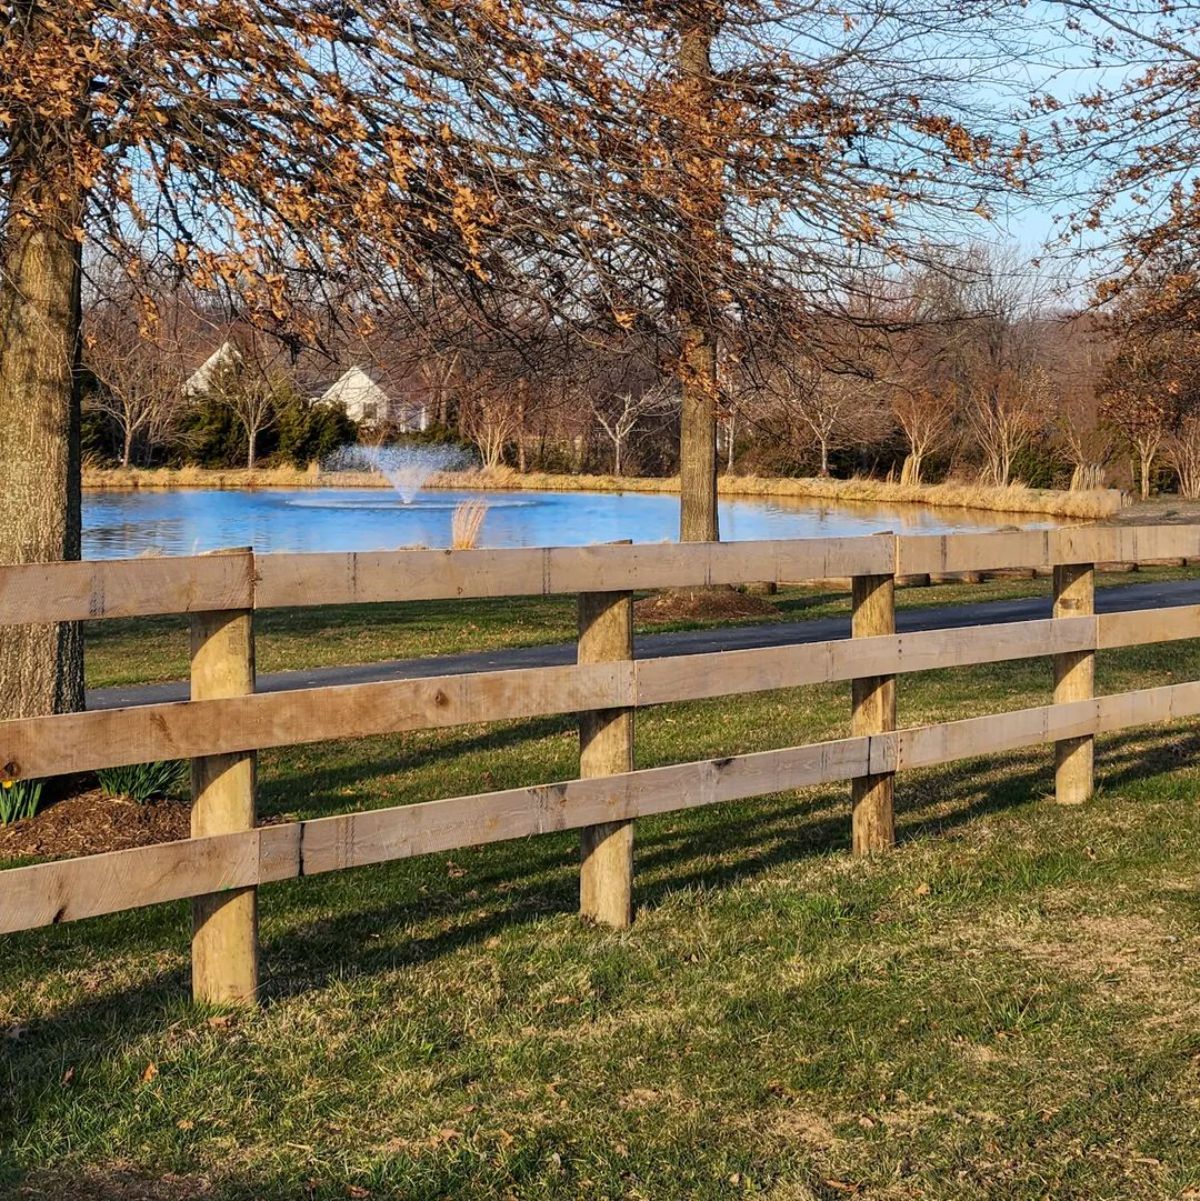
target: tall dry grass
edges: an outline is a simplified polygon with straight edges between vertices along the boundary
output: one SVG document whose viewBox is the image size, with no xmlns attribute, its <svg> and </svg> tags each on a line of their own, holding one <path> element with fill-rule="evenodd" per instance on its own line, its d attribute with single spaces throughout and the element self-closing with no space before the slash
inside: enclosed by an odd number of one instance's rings
<svg viewBox="0 0 1200 1201">
<path fill-rule="evenodd" d="M 469 499 L 459 503 L 453 511 L 451 527 L 451 549 L 474 549 L 478 544 L 488 507 L 483 500 Z"/>
<path fill-rule="evenodd" d="M 722 496 L 776 496 L 880 504 L 915 504 L 1009 513 L 1095 519 L 1113 516 L 1123 506 L 1122 494 L 1116 490 L 1064 491 L 1029 488 L 1019 484 L 998 488 L 971 483 L 905 484 L 864 478 L 847 480 L 722 476 L 718 483 Z M 316 463 L 307 468 L 275 467 L 256 469 L 206 469 L 194 467 L 153 469 L 85 468 L 84 487 L 91 489 L 119 489 L 195 487 L 229 489 L 329 487 L 376 488 L 390 486 L 384 478 L 373 472 L 325 472 Z M 507 466 L 494 469 L 436 473 L 426 484 L 426 488 L 669 493 L 678 492 L 678 477 L 656 478 L 519 473 Z"/>
</svg>

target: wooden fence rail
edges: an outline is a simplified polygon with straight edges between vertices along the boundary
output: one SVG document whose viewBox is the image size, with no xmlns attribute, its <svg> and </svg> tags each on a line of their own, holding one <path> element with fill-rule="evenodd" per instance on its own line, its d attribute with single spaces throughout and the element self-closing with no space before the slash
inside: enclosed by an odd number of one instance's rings
<svg viewBox="0 0 1200 1201">
<path fill-rule="evenodd" d="M 38 778 L 160 759 L 187 758 L 193 761 L 193 838 L 184 841 L 0 871 L 0 934 L 173 900 L 194 899 L 193 992 L 207 1001 L 248 1002 L 257 989 L 257 886 L 270 882 L 557 830 L 582 831 L 581 910 L 595 920 L 620 927 L 632 919 L 633 821 L 650 815 L 837 781 L 851 783 L 855 852 L 883 851 L 894 840 L 893 783 L 897 771 L 1055 742 L 1058 799 L 1075 804 L 1091 794 L 1096 735 L 1200 713 L 1200 682 L 1092 697 L 1094 654 L 1115 647 L 1200 637 L 1200 606 L 1095 615 L 1092 601 L 1094 564 L 1200 557 L 1200 527 L 1083 527 L 1058 530 L 936 537 L 883 536 L 774 542 L 333 555 L 255 555 L 246 551 L 186 558 L 0 567 L 0 624 L 180 613 L 192 614 L 192 699 L 185 702 L 0 722 L 0 779 Z M 579 657 L 574 665 L 255 694 L 253 611 L 276 606 L 572 593 L 580 596 Z M 255 829 L 254 755 L 263 748 L 574 712 L 580 718 L 580 779 Z M 632 657 L 632 590 L 850 577 L 854 612 L 851 638 L 770 648 L 641 660 Z M 633 716 L 640 707 L 836 681 L 852 681 L 852 737 L 829 742 L 634 771 Z M 898 574 L 963 573 L 1017 567 L 1054 570 L 1054 607 L 1051 619 L 895 634 L 893 581 Z M 896 679 L 905 673 L 1042 656 L 1053 659 L 1055 704 L 908 729 L 895 729 Z"/>
</svg>

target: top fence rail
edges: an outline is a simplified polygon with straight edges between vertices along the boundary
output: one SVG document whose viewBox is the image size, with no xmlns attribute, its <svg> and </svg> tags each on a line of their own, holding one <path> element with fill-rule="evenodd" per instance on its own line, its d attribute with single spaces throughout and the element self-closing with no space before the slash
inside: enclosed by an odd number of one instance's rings
<svg viewBox="0 0 1200 1201">
<path fill-rule="evenodd" d="M 0 566 L 0 626 L 213 611 L 407 601 L 572 594 L 581 592 L 697 587 L 753 581 L 792 583 L 863 575 L 957 573 L 1010 568 L 1046 569 L 1065 564 L 1132 562 L 1200 557 L 1200 526 L 1061 527 L 1057 529 L 950 535 L 882 535 L 815 539 L 676 544 L 669 543 L 491 550 L 407 550 L 384 552 L 256 555 L 250 549 L 196 556 Z"/>
</svg>

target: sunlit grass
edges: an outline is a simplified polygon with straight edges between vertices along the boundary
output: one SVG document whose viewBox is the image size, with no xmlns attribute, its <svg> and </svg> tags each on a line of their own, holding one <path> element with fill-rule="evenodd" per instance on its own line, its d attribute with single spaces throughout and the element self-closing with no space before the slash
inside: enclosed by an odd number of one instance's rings
<svg viewBox="0 0 1200 1201">
<path fill-rule="evenodd" d="M 1044 1198 L 1177 1198 L 1200 1186 L 1196 1009 L 1200 946 L 1195 864 L 1200 848 L 1200 739 L 1192 722 L 1101 739 L 1096 800 L 1073 810 L 1054 806 L 1049 747 L 902 775 L 898 784 L 900 846 L 868 862 L 850 858 L 847 789 L 830 786 L 637 823 L 637 924 L 626 934 L 588 928 L 576 918 L 577 859 L 574 836 L 549 836 L 264 887 L 261 891 L 265 1007 L 253 1016 L 227 1018 L 187 1007 L 187 906 L 170 905 L 0 940 L 0 1195 L 105 1198 L 560 1198 Z M 303 747 L 261 756 L 262 815 L 306 817 L 572 776 L 578 759 L 574 723 L 564 718 Z M 650 710 L 638 715 L 638 766 L 836 737 L 848 731 L 848 687 L 831 685 Z M 899 688 L 901 722 L 940 720 L 1048 701 L 1050 664 L 1036 660 L 903 677 Z M 1102 653 L 1097 688 L 1109 691 L 1199 677 L 1200 644 L 1188 643 Z M 572 607 L 540 600 L 505 632 L 499 608 L 464 606 L 495 641 L 566 634 Z M 444 649 L 460 635 L 446 606 L 416 635 L 417 607 L 387 606 L 383 642 Z M 279 658 L 340 632 L 339 612 L 265 615 Z M 784 595 L 792 616 L 833 611 L 842 599 Z M 339 648 L 371 649 L 365 616 Z M 983 589 L 1040 589 L 1041 581 L 996 581 Z M 130 655 L 144 625 L 112 638 Z"/>
</svg>

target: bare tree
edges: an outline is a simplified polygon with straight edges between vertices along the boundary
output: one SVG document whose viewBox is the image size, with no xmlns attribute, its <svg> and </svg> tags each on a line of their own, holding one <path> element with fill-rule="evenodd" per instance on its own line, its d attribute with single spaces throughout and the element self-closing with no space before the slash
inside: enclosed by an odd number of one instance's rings
<svg viewBox="0 0 1200 1201">
<path fill-rule="evenodd" d="M 1039 370 L 1024 375 L 1002 374 L 996 379 L 982 381 L 973 388 L 968 400 L 967 413 L 969 425 L 985 459 L 984 479 L 993 486 L 1006 488 L 1012 481 L 1013 462 L 1017 455 L 1030 444 L 1035 436 L 1045 425 L 1048 413 L 1049 383 Z"/>
<path fill-rule="evenodd" d="M 183 373 L 176 328 L 165 330 L 160 319 L 147 324 L 139 320 L 128 296 L 116 300 L 108 299 L 87 311 L 84 324 L 84 356 L 86 365 L 98 384 L 87 397 L 87 407 L 109 419 L 120 433 L 122 467 L 129 467 L 139 440 L 152 447 L 165 443 L 175 422 L 182 396 Z"/>
<path fill-rule="evenodd" d="M 613 446 L 613 473 L 619 477 L 623 472 L 623 453 L 628 440 L 646 417 L 668 411 L 675 403 L 675 390 L 670 383 L 665 382 L 639 391 L 630 390 L 600 398 L 592 398 L 590 402 L 593 415 Z"/>
<path fill-rule="evenodd" d="M 901 469 L 900 483 L 920 485 L 925 458 L 943 446 L 947 440 L 959 409 L 959 401 L 954 389 L 946 384 L 939 387 L 919 387 L 896 386 L 891 389 L 891 410 L 907 442 L 908 451 Z"/>
<path fill-rule="evenodd" d="M 1057 398 L 1054 405 L 1050 425 L 1056 444 L 1071 463 L 1072 473 L 1069 487 L 1071 491 L 1086 491 L 1104 487 L 1105 471 L 1115 452 L 1115 444 L 1112 427 L 1099 420 L 1094 398 L 1068 393 Z"/>
<path fill-rule="evenodd" d="M 1165 440 L 1164 454 L 1176 476 L 1181 496 L 1187 499 L 1200 499 L 1200 412 L 1190 411 L 1181 416 Z"/>
<path fill-rule="evenodd" d="M 464 432 L 480 452 L 483 468 L 493 470 L 503 465 L 505 451 L 520 427 L 521 413 L 520 403 L 511 390 L 480 380 L 460 400 Z"/>
</svg>

